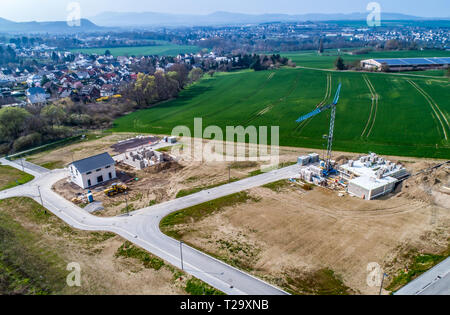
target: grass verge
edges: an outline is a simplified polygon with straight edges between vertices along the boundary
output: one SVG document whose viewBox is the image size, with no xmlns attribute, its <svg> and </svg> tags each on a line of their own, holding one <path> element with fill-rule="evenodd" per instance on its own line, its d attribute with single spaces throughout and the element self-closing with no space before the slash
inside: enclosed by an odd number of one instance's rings
<svg viewBox="0 0 450 315">
<path fill-rule="evenodd" d="M 173 273 L 173 278 L 175 281 L 183 278 L 187 278 L 184 288 L 185 292 L 192 295 L 224 295 L 222 292 L 212 287 L 206 283 L 196 278 L 189 276 L 180 270 L 172 266 L 167 264 L 161 259 L 136 246 L 127 240 L 117 251 L 115 255 L 117 257 L 131 258 L 136 259 L 141 262 L 145 268 L 159 270 L 162 268 L 166 268 Z"/>
<path fill-rule="evenodd" d="M 327 268 L 323 268 L 303 276 L 292 276 L 286 275 L 286 280 L 285 289 L 290 293 L 296 295 L 347 295 L 351 294 L 352 290 L 344 284 L 341 278 L 335 274 L 333 270 Z"/>
<path fill-rule="evenodd" d="M 34 176 L 28 174 L 14 168 L 10 166 L 4 165 L 0 165 L 0 191 L 3 190 L 9 189 L 17 186 L 22 185 L 34 179 Z"/>
<path fill-rule="evenodd" d="M 284 189 L 290 186 L 290 182 L 287 180 L 282 180 L 275 182 L 264 185 L 261 187 L 269 189 L 275 192 L 279 192 Z"/>
<path fill-rule="evenodd" d="M 0 211 L 0 294 L 11 295 L 19 294 L 22 295 L 41 295 L 58 294 L 63 293 L 65 285 L 65 265 L 64 261 L 57 253 L 40 243 L 40 238 L 17 222 L 9 215 Z M 32 216 L 36 216 L 36 220 L 43 220 L 42 216 L 38 215 L 33 211 Z M 0 207 L 8 205 L 8 201 L 0 201 Z M 36 209 L 43 213 L 43 209 Z"/>
<path fill-rule="evenodd" d="M 407 269 L 402 270 L 398 271 L 389 285 L 386 289 L 389 291 L 394 292 L 396 291 L 418 277 L 438 264 L 449 257 L 450 257 L 450 245 L 443 253 L 439 254 L 417 254 L 412 257 L 412 262 Z"/>
</svg>

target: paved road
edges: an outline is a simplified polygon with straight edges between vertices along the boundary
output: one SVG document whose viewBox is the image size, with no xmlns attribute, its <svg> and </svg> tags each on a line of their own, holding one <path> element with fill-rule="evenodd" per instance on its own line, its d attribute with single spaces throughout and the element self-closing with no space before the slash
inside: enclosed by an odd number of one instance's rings
<svg viewBox="0 0 450 315">
<path fill-rule="evenodd" d="M 26 196 L 40 202 L 38 186 L 42 195 L 43 205 L 54 214 L 74 228 L 91 231 L 107 231 L 115 233 L 174 265 L 180 267 L 180 243 L 175 240 L 164 235 L 159 229 L 159 224 L 162 218 L 175 211 L 234 193 L 283 179 L 298 177 L 299 169 L 297 165 L 292 166 L 260 175 L 202 192 L 136 211 L 127 216 L 108 218 L 101 218 L 91 215 L 54 192 L 51 188 L 54 183 L 66 177 L 65 170 L 44 171 L 24 163 L 25 171 L 37 177 L 31 182 L 9 190 L 0 192 L 0 199 L 21 196 Z M 188 246 L 183 245 L 184 270 L 225 293 L 233 295 L 269 295 L 286 294 L 285 292 L 269 284 Z M 13 162 L 0 160 L 3 163 L 21 169 L 21 165 Z"/>
<path fill-rule="evenodd" d="M 428 271 L 418 278 L 412 281 L 404 287 L 395 293 L 395 295 L 450 295 L 450 257 L 448 259 L 442 262 L 433 268 Z"/>
<path fill-rule="evenodd" d="M 4 158 L 1 158 L 0 161 L 1 164 L 11 166 L 20 170 L 24 169 L 27 173 L 32 175 L 36 177 L 39 176 L 49 173 L 49 170 L 38 165 L 29 162 L 24 159 L 21 159 L 10 161 Z"/>
</svg>

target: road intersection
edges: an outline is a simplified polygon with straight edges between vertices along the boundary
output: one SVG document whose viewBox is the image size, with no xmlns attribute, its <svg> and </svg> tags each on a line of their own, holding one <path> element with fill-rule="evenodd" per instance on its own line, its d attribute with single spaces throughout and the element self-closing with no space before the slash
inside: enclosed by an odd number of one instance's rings
<svg viewBox="0 0 450 315">
<path fill-rule="evenodd" d="M 0 163 L 17 168 L 35 176 L 34 180 L 24 185 L 0 192 L 0 199 L 23 196 L 32 198 L 40 204 L 42 199 L 43 206 L 72 227 L 77 229 L 91 231 L 106 231 L 115 233 L 175 266 L 180 267 L 180 243 L 162 233 L 159 228 L 160 221 L 166 216 L 176 211 L 235 193 L 284 179 L 295 178 L 299 176 L 299 166 L 295 165 L 248 178 L 222 186 L 133 212 L 128 216 L 124 216 L 109 218 L 101 218 L 92 215 L 70 202 L 52 190 L 53 184 L 65 178 L 67 174 L 65 170 L 59 170 L 49 171 L 28 162 L 24 163 L 9 161 L 5 159 L 0 159 Z M 184 270 L 188 273 L 229 295 L 283 295 L 287 293 L 280 289 L 222 262 L 187 245 L 183 245 L 183 252 Z"/>
</svg>

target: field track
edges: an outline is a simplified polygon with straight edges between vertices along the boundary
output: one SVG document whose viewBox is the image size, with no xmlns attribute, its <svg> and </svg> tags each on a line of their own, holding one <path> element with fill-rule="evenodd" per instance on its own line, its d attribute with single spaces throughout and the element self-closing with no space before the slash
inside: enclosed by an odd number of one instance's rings
<svg viewBox="0 0 450 315">
<path fill-rule="evenodd" d="M 213 125 L 222 128 L 229 126 L 280 126 L 280 145 L 316 149 L 322 149 L 324 141 L 322 136 L 328 132 L 329 113 L 323 113 L 300 124 L 294 121 L 301 115 L 309 113 L 318 106 L 328 104 L 335 91 L 337 81 L 343 83 L 343 93 L 337 109 L 335 144 L 336 149 L 345 152 L 376 152 L 380 154 L 436 158 L 448 158 L 450 154 L 450 136 L 449 97 L 448 80 L 432 80 L 387 74 L 350 72 L 321 72 L 314 70 L 284 68 L 276 70 L 258 72 L 244 71 L 207 77 L 181 92 L 179 98 L 131 114 L 117 119 L 114 124 L 113 131 L 158 134 L 170 134 L 175 126 L 183 125 L 193 129 L 193 117 L 204 117 L 204 125 Z"/>
<path fill-rule="evenodd" d="M 376 92 L 375 88 L 374 88 L 372 83 L 369 78 L 365 73 L 363 77 L 370 91 L 372 98 L 371 96 L 372 103 L 371 108 L 370 115 L 364 130 L 363 131 L 361 135 L 363 138 L 367 130 L 367 134 L 365 137 L 368 138 L 371 134 L 376 121 L 378 109 L 379 100 L 379 96 Z"/>
<path fill-rule="evenodd" d="M 437 104 L 431 97 L 431 96 L 422 89 L 418 84 L 411 80 L 407 80 L 427 101 L 432 109 L 441 126 L 442 130 L 443 131 L 445 140 L 448 141 L 448 136 L 447 132 L 446 127 L 450 129 L 450 126 L 448 121 L 442 111 Z M 445 125 L 443 121 L 443 119 L 445 121 Z"/>
<path fill-rule="evenodd" d="M 327 101 L 331 98 L 332 90 L 332 76 L 331 74 L 327 74 L 327 84 L 326 93 L 323 100 L 317 105 L 315 109 L 325 105 Z M 310 118 L 310 119 L 299 124 L 295 129 L 298 133 L 299 134 L 308 126 L 315 117 Z"/>
<path fill-rule="evenodd" d="M 251 123 L 251 122 L 263 115 L 264 115 L 273 109 L 276 105 L 281 103 L 282 102 L 294 92 L 297 87 L 300 80 L 300 74 L 298 74 L 295 78 L 293 83 L 287 94 L 267 106 L 262 110 L 261 110 L 254 114 L 242 125 L 247 126 Z M 273 75 L 269 75 L 269 76 L 266 82 L 269 82 L 273 77 Z"/>
</svg>

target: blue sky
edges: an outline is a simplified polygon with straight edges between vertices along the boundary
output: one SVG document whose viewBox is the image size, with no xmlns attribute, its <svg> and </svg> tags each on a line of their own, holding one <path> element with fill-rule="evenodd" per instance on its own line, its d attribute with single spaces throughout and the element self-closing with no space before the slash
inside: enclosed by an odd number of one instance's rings
<svg viewBox="0 0 450 315">
<path fill-rule="evenodd" d="M 66 8 L 71 1 L 80 3 L 83 17 L 89 17 L 105 11 L 145 11 L 192 14 L 206 14 L 217 11 L 224 11 L 248 13 L 284 13 L 293 14 L 316 13 L 340 13 L 365 12 L 367 4 L 373 0 L 260 0 L 157 0 L 37 0 L 0 0 L 0 17 L 17 21 L 44 20 L 65 20 L 67 13 Z M 383 11 L 408 14 L 427 17 L 450 17 L 450 0 L 378 0 Z"/>
</svg>

